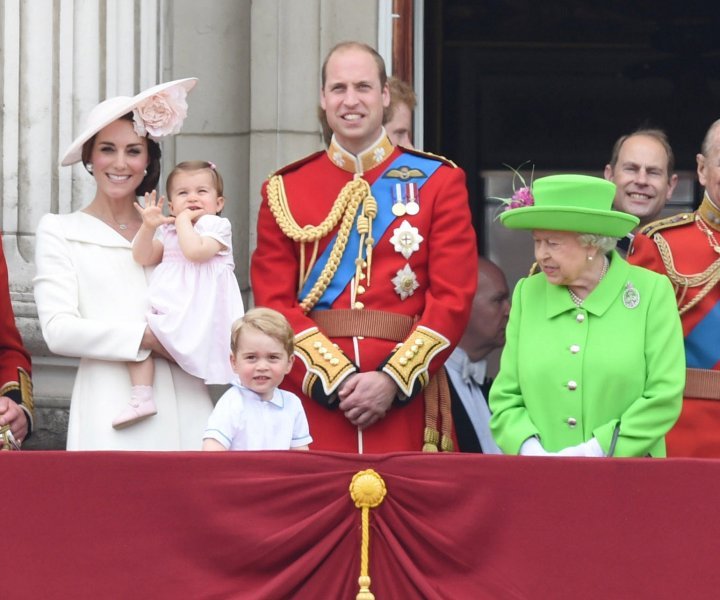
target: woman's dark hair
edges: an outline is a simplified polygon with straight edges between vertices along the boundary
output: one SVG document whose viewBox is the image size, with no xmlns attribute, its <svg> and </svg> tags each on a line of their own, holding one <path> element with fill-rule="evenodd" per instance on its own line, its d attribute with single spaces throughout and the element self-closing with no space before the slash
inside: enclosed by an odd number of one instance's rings
<svg viewBox="0 0 720 600">
<path fill-rule="evenodd" d="M 136 196 L 141 196 L 157 188 L 160 176 L 160 168 L 161 150 L 159 144 L 148 137 L 146 137 L 149 161 L 147 167 L 147 173 L 139 186 L 135 190 Z M 82 162 L 86 169 L 91 172 L 88 167 L 96 137 L 96 135 L 83 144 L 82 151 Z M 133 121 L 133 113 L 129 112 L 119 118 L 124 120 Z"/>
</svg>

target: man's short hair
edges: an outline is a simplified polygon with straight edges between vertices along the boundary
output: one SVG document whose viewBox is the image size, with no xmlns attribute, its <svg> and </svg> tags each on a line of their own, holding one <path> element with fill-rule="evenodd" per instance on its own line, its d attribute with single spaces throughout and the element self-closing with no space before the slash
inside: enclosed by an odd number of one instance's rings
<svg viewBox="0 0 720 600">
<path fill-rule="evenodd" d="M 720 125 L 720 119 L 713 122 L 707 131 L 702 143 L 701 149 L 701 153 L 703 156 L 708 157 L 711 151 L 711 148 L 715 131 Z"/>
<path fill-rule="evenodd" d="M 667 164 L 667 176 L 669 180 L 674 173 L 675 161 L 674 154 L 670 145 L 667 135 L 663 130 L 655 128 L 640 128 L 631 133 L 621 136 L 614 144 L 609 164 L 614 171 L 617 164 L 622 146 L 629 138 L 637 136 L 644 136 L 652 138 L 659 142 L 665 150 L 668 159 Z"/>
<path fill-rule="evenodd" d="M 415 108 L 417 104 L 417 98 L 414 90 L 410 84 L 396 77 L 393 76 L 388 79 L 388 85 L 390 93 L 390 105 L 385 109 L 383 123 L 390 121 L 393 117 L 395 108 L 398 104 L 403 103 L 406 105 L 411 113 Z"/>
<path fill-rule="evenodd" d="M 351 49 L 358 49 L 369 53 L 375 61 L 378 71 L 378 75 L 380 80 L 381 88 L 385 86 L 387 82 L 387 77 L 385 63 L 381 55 L 373 48 L 367 44 L 355 41 L 345 41 L 337 44 L 329 51 L 322 65 L 321 74 L 321 81 L 322 89 L 324 89 L 326 82 L 326 73 L 328 61 L 335 52 Z"/>
</svg>

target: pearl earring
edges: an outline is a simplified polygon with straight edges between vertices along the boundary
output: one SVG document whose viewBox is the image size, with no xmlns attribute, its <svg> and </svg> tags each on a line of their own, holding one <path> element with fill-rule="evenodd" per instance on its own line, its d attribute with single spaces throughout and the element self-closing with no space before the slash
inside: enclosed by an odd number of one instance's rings
<svg viewBox="0 0 720 600">
<path fill-rule="evenodd" d="M 147 176 L 148 172 L 148 171 L 146 168 L 144 171 L 144 176 Z"/>
<path fill-rule="evenodd" d="M 89 163 L 85 165 L 86 170 L 91 174 L 93 174 L 93 167 L 92 163 Z"/>
<path fill-rule="evenodd" d="M 592 255 L 588 255 L 587 258 L 588 261 L 592 261 L 594 257 Z"/>
</svg>

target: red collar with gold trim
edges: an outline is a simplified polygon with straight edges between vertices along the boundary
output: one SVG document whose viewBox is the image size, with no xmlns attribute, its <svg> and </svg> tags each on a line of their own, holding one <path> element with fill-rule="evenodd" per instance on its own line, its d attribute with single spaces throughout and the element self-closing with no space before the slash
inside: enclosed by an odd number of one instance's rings
<svg viewBox="0 0 720 600">
<path fill-rule="evenodd" d="M 716 206 L 705 192 L 703 200 L 697 212 L 705 223 L 714 230 L 720 231 L 720 209 Z"/>
</svg>

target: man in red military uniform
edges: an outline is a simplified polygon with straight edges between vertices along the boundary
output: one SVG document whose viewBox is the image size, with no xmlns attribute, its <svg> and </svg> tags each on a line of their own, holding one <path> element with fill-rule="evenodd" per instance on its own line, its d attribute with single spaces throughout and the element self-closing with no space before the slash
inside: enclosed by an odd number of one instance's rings
<svg viewBox="0 0 720 600">
<path fill-rule="evenodd" d="M 673 216 L 650 224 L 635 237 L 628 261 L 667 274 L 675 286 L 685 339 L 687 374 L 682 413 L 677 423 L 666 438 L 668 456 L 720 457 L 720 119 L 709 128 L 702 145 L 701 152 L 696 156 L 698 179 L 705 189 L 703 201 L 697 211 Z"/>
<path fill-rule="evenodd" d="M 18 449 L 23 440 L 30 434 L 32 427 L 33 404 L 30 357 L 24 346 L 16 325 L 9 292 L 8 272 L 0 237 L 0 450 Z"/>
<path fill-rule="evenodd" d="M 263 202 L 259 214 L 257 248 L 252 259 L 251 276 L 256 305 L 272 307 L 286 314 L 296 333 L 296 362 L 284 385 L 302 396 L 314 441 L 312 449 L 358 452 L 453 449 L 449 396 L 442 364 L 461 336 L 467 321 L 476 283 L 477 255 L 463 171 L 443 158 L 393 147 L 382 128 L 383 110 L 389 102 L 384 63 L 375 50 L 363 44 L 348 41 L 331 50 L 322 69 L 321 104 L 334 135 L 329 148 L 279 170 L 263 185 Z"/>
</svg>

